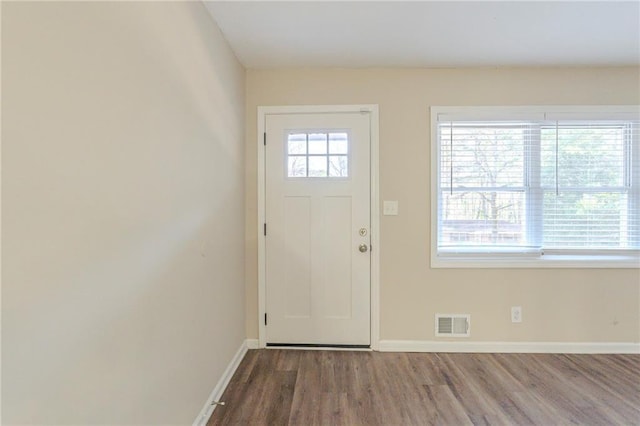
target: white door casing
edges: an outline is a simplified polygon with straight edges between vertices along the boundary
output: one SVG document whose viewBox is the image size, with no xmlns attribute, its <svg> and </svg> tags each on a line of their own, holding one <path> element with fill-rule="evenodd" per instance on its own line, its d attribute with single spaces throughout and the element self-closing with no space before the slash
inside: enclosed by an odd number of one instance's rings
<svg viewBox="0 0 640 426">
<path fill-rule="evenodd" d="M 259 275 L 260 345 L 273 344 L 358 345 L 376 347 L 378 338 L 377 297 L 377 193 L 373 188 L 377 181 L 377 167 L 372 174 L 371 165 L 377 161 L 377 107 L 282 107 L 260 108 L 259 129 L 265 132 L 259 163 L 259 236 Z"/>
</svg>

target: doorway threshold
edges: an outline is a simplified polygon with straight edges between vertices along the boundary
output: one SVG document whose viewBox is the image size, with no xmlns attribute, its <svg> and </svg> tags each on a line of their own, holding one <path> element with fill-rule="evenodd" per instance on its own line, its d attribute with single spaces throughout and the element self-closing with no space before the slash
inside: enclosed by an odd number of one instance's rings
<svg viewBox="0 0 640 426">
<path fill-rule="evenodd" d="M 352 350 L 369 351 L 371 350 L 370 345 L 337 344 L 316 344 L 294 343 L 266 343 L 266 348 L 277 349 L 289 349 L 312 350 Z"/>
</svg>

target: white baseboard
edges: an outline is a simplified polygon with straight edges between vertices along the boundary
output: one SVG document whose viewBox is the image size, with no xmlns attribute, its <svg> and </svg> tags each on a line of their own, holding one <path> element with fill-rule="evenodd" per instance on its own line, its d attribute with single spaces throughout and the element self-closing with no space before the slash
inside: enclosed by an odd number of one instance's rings
<svg viewBox="0 0 640 426">
<path fill-rule="evenodd" d="M 248 350 L 249 349 L 259 349 L 259 340 L 257 339 L 248 339 L 245 341 L 247 345 Z"/>
<path fill-rule="evenodd" d="M 212 402 L 220 400 L 220 399 L 237 368 L 244 357 L 249 347 L 249 341 L 245 339 L 224 372 L 222 376 L 214 388 L 201 411 L 197 418 L 193 421 L 193 426 L 205 426 L 209 420 L 216 406 Z"/>
<path fill-rule="evenodd" d="M 613 342 L 609 343 L 571 342 L 463 342 L 441 341 L 418 341 L 396 340 L 380 340 L 379 345 L 379 351 L 384 352 L 445 352 L 468 353 L 561 353 L 584 354 L 640 354 L 640 343 L 623 343 Z"/>
</svg>

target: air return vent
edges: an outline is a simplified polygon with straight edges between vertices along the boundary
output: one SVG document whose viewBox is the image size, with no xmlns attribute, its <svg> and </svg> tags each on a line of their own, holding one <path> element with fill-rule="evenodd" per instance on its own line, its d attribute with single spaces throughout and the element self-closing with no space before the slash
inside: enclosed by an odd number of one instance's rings
<svg viewBox="0 0 640 426">
<path fill-rule="evenodd" d="M 435 319 L 436 328 L 434 333 L 438 337 L 470 337 L 470 315 L 466 314 L 436 314 Z"/>
</svg>

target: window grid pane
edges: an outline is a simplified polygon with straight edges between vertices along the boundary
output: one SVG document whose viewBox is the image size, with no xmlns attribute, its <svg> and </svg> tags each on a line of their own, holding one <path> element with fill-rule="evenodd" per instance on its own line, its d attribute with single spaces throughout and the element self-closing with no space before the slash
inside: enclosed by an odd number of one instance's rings
<svg viewBox="0 0 640 426">
<path fill-rule="evenodd" d="M 307 156 L 298 156 L 288 155 L 288 177 L 307 177 Z"/>
<path fill-rule="evenodd" d="M 348 135 L 345 133 L 330 133 L 329 136 L 329 154 L 348 154 Z"/>
<path fill-rule="evenodd" d="M 525 245 L 525 196 L 524 191 L 500 192 L 463 192 L 457 191 L 451 192 L 443 191 L 441 195 L 441 222 L 440 245 L 444 246 L 459 245 L 469 246 L 504 245 Z"/>
<path fill-rule="evenodd" d="M 625 185 L 626 166 L 625 131 L 623 126 L 569 125 L 545 127 L 541 128 L 541 177 L 542 185 L 546 187 L 570 188 L 589 187 L 613 187 Z"/>
<path fill-rule="evenodd" d="M 306 135 L 291 135 L 288 139 L 288 154 L 292 155 L 299 154 L 307 154 L 307 148 Z"/>
<path fill-rule="evenodd" d="M 628 229 L 627 198 L 627 193 L 566 191 L 558 194 L 553 191 L 545 192 L 544 201 L 544 247 L 552 248 L 631 248 Z"/>
<path fill-rule="evenodd" d="M 344 155 L 333 155 L 329 157 L 329 176 L 334 177 L 348 177 L 348 156 Z"/>
</svg>

